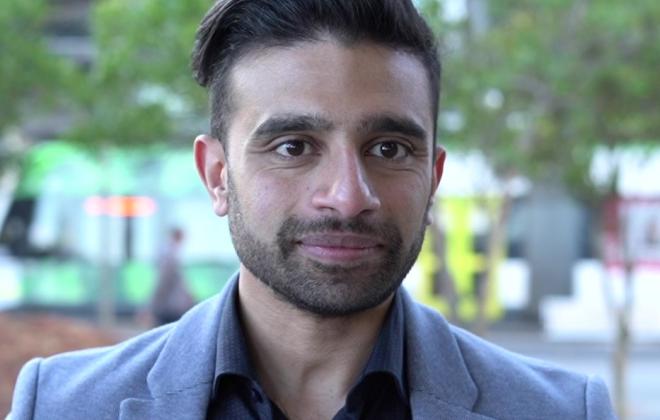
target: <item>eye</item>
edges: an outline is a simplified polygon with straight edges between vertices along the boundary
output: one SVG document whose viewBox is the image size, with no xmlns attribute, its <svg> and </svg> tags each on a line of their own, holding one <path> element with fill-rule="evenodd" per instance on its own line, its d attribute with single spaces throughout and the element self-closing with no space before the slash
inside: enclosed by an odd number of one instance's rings
<svg viewBox="0 0 660 420">
<path fill-rule="evenodd" d="M 311 153 L 312 149 L 311 145 L 307 142 L 300 140 L 289 140 L 277 146 L 275 152 L 282 156 L 287 157 L 296 157 L 309 154 Z"/>
<path fill-rule="evenodd" d="M 390 160 L 394 160 L 403 158 L 407 157 L 410 153 L 410 149 L 407 147 L 397 142 L 393 141 L 385 141 L 376 144 L 370 148 L 368 152 L 372 155 L 386 159 Z"/>
</svg>

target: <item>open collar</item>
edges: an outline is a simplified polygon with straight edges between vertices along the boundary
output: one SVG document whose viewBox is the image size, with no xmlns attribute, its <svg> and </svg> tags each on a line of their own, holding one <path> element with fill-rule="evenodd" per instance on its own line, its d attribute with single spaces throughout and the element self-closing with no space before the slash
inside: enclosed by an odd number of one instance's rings
<svg viewBox="0 0 660 420">
<path fill-rule="evenodd" d="M 402 399 L 407 405 L 408 399 L 407 383 L 405 375 L 405 324 L 403 306 L 400 296 L 400 292 L 397 292 L 388 311 L 382 326 L 379 332 L 376 342 L 363 371 L 356 382 L 358 383 L 371 374 L 378 373 L 386 373 L 392 376 L 395 380 L 397 391 Z"/>
<path fill-rule="evenodd" d="M 238 275 L 234 275 L 219 295 L 200 304 L 190 311 L 170 329 L 167 341 L 147 376 L 147 382 L 152 398 L 148 399 L 129 398 L 121 403 L 120 420 L 134 420 L 148 418 L 205 418 L 212 391 L 215 374 L 217 339 L 221 318 L 237 285 Z M 457 342 L 447 322 L 435 312 L 414 302 L 403 288 L 398 294 L 401 299 L 405 321 L 406 367 L 409 395 L 413 418 L 447 420 L 453 419 L 484 420 L 490 418 L 471 412 L 478 398 L 478 390 L 466 366 Z"/>
</svg>

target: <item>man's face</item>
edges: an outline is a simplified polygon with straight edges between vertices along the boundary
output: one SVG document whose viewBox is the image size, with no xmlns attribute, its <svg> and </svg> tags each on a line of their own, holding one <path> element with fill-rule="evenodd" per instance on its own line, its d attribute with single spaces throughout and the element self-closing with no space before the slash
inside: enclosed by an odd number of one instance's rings
<svg viewBox="0 0 660 420">
<path fill-rule="evenodd" d="M 197 139 L 195 152 L 199 170 L 213 198 L 216 213 L 228 216 L 233 241 L 245 273 L 253 275 L 274 290 L 278 296 L 300 309 L 323 316 L 346 315 L 373 307 L 387 299 L 397 288 L 415 260 L 421 246 L 430 200 L 441 174 L 444 153 L 433 163 L 433 121 L 427 76 L 423 65 L 413 55 L 362 42 L 349 47 L 329 40 L 302 43 L 258 51 L 239 60 L 233 68 L 230 82 L 232 95 L 233 112 L 229 117 L 225 150 L 208 138 Z"/>
</svg>

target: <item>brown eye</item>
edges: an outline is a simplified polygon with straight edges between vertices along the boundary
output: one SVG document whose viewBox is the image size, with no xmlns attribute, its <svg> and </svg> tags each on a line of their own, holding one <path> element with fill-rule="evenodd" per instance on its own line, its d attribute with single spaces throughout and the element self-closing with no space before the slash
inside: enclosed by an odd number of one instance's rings
<svg viewBox="0 0 660 420">
<path fill-rule="evenodd" d="M 283 143 L 278 146 L 275 150 L 280 155 L 287 157 L 296 157 L 301 156 L 307 154 L 311 152 L 311 146 L 306 142 L 299 140 L 291 140 Z"/>
<path fill-rule="evenodd" d="M 409 149 L 405 146 L 397 142 L 391 141 L 384 141 L 386 142 L 381 142 L 373 146 L 369 149 L 369 154 L 386 159 L 391 160 L 403 158 L 409 155 Z"/>
</svg>

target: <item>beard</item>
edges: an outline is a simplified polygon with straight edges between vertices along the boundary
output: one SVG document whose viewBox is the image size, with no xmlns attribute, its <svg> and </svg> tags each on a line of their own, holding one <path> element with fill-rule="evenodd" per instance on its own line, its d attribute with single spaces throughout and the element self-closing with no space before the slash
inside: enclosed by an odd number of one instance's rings
<svg viewBox="0 0 660 420">
<path fill-rule="evenodd" d="M 259 240 L 249 227 L 249 222 L 245 220 L 232 179 L 229 175 L 228 210 L 229 227 L 233 243 L 240 261 L 257 278 L 275 292 L 277 297 L 299 309 L 323 317 L 338 317 L 357 313 L 374 307 L 382 303 L 396 291 L 414 263 L 420 251 L 424 236 L 425 226 L 421 221 L 410 245 L 404 250 L 402 235 L 394 223 L 387 221 L 379 223 L 368 222 L 363 218 L 342 219 L 327 217 L 309 221 L 294 217 L 287 218 L 278 229 L 275 240 L 269 244 Z M 361 263 L 327 264 L 305 257 L 296 252 L 301 237 L 307 234 L 317 234 L 325 232 L 337 232 L 367 235 L 378 239 L 383 248 L 379 258 L 370 259 Z"/>
</svg>

